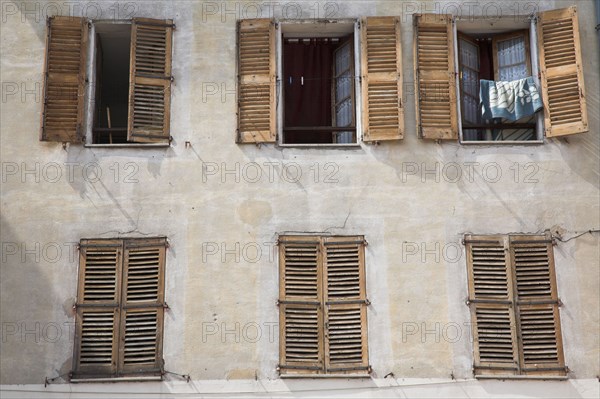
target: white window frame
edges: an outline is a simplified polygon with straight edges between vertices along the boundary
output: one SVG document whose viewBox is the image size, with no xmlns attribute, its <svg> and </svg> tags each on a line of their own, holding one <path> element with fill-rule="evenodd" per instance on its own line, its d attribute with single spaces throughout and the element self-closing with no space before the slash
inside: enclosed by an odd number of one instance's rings
<svg viewBox="0 0 600 399">
<path fill-rule="evenodd" d="M 462 99 L 460 89 L 460 79 L 456 78 L 457 107 L 457 114 L 459 137 L 460 144 L 472 145 L 482 144 L 486 145 L 495 144 L 521 145 L 540 144 L 544 144 L 544 111 L 541 110 L 536 113 L 536 138 L 532 140 L 514 141 L 516 140 L 487 140 L 483 141 L 471 140 L 464 140 L 463 136 L 461 106 Z M 522 20 L 529 19 L 529 27 L 527 29 L 529 33 L 531 68 L 533 78 L 541 94 L 541 83 L 539 77 L 540 72 L 539 67 L 538 47 L 537 36 L 537 18 L 530 16 L 521 16 Z M 460 73 L 459 66 L 458 33 L 458 27 L 461 17 L 454 17 L 452 22 L 454 51 L 454 65 L 458 75 Z M 515 23 L 515 19 L 519 19 L 518 15 L 509 17 L 499 18 L 509 22 Z M 473 17 L 467 17 L 465 23 L 473 22 Z M 484 21 L 485 16 L 480 18 L 476 18 Z M 511 29 L 518 30 L 518 26 Z"/>
<path fill-rule="evenodd" d="M 362 139 L 362 122 L 361 97 L 360 32 L 360 19 L 352 18 L 350 19 L 322 20 L 314 19 L 286 19 L 276 20 L 276 86 L 277 90 L 276 95 L 276 121 L 277 145 L 283 147 L 298 147 L 321 148 L 327 147 L 344 148 L 348 147 L 353 148 L 359 147 Z M 321 25 L 323 24 L 342 24 L 348 26 L 353 26 L 355 89 L 354 111 L 355 115 L 356 141 L 353 143 L 341 144 L 343 143 L 320 144 L 284 144 L 283 132 L 284 120 L 284 101 L 282 76 L 283 76 L 283 36 L 286 32 L 282 25 L 295 27 L 294 33 L 297 31 L 306 32 L 307 37 L 315 37 L 315 25 Z M 324 33 L 317 36 L 330 37 L 331 34 Z"/>
</svg>

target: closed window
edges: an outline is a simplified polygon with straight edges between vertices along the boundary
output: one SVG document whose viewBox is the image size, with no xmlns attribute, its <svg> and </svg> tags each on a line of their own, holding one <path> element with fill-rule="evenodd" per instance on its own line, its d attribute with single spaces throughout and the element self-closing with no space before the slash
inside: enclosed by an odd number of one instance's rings
<svg viewBox="0 0 600 399">
<path fill-rule="evenodd" d="M 89 21 L 84 18 L 56 16 L 49 19 L 47 37 L 45 89 L 41 135 L 41 140 L 93 144 L 108 144 L 149 143 L 168 144 L 170 140 L 170 121 L 172 21 L 136 18 L 131 21 Z"/>
<path fill-rule="evenodd" d="M 75 348 L 72 379 L 129 377 L 134 376 L 160 376 L 163 369 L 162 348 L 163 337 L 165 256 L 167 243 L 165 238 L 115 239 L 80 240 L 80 260 L 77 304 Z"/>
<path fill-rule="evenodd" d="M 367 306 L 364 252 L 364 237 L 357 236 L 279 236 L 279 249 L 280 297 L 279 301 L 280 325 L 280 357 L 279 370 L 282 375 L 305 374 L 367 374 L 370 370 L 367 346 Z"/>
<path fill-rule="evenodd" d="M 521 23 L 512 17 L 490 23 L 484 19 L 463 19 L 441 14 L 423 14 L 415 16 L 415 72 L 417 123 L 419 137 L 426 139 L 459 139 L 463 142 L 523 142 L 543 140 L 543 136 L 554 137 L 579 133 L 588 131 L 588 127 L 578 23 L 577 8 L 573 7 L 541 12 L 530 23 L 524 18 Z"/>
<path fill-rule="evenodd" d="M 469 306 L 471 311 L 474 342 L 474 372 L 476 376 L 541 376 L 565 376 L 566 372 L 563 351 L 557 287 L 551 235 L 469 235 L 465 236 L 467 258 L 469 293 Z"/>
<path fill-rule="evenodd" d="M 278 143 L 282 145 L 334 145 L 357 144 L 360 138 L 367 142 L 399 139 L 403 137 L 403 118 L 400 27 L 398 17 L 369 17 L 361 20 L 315 21 L 293 20 L 274 21 L 266 19 L 243 20 L 238 23 L 238 143 Z"/>
</svg>

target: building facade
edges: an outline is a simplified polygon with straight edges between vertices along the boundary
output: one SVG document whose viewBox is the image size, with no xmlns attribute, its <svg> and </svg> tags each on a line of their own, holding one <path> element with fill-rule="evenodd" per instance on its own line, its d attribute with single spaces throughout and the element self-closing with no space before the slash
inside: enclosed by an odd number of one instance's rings
<svg viewBox="0 0 600 399">
<path fill-rule="evenodd" d="M 3 396 L 22 397 L 69 394 L 82 398 L 105 392 L 163 397 L 183 395 L 280 396 L 521 396 L 597 397 L 600 349 L 599 270 L 600 186 L 599 51 L 595 3 L 591 1 L 370 1 L 223 2 L 187 1 L 92 2 L 14 1 L 2 3 L 2 156 L 1 377 Z M 485 98 L 487 83 L 508 106 Z M 494 81 L 518 81 L 524 86 L 495 86 Z M 503 118 L 486 116 L 484 111 L 505 113 Z"/>
</svg>

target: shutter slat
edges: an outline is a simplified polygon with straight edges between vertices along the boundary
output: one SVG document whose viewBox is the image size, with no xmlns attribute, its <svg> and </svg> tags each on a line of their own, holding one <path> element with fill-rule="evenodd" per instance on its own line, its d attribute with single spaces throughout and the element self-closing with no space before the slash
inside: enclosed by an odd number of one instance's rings
<svg viewBox="0 0 600 399">
<path fill-rule="evenodd" d="M 137 142 L 160 143 L 168 143 L 170 139 L 170 125 L 171 67 L 172 20 L 158 20 L 134 19 L 132 26 L 130 84 L 128 130 L 128 141 Z M 142 23 L 149 21 L 159 26 L 149 26 Z"/>
<path fill-rule="evenodd" d="M 404 107 L 402 103 L 402 81 L 400 25 L 399 18 L 391 17 L 368 17 L 363 20 L 361 32 L 362 60 L 363 119 L 364 141 L 373 141 L 396 140 L 403 138 L 404 124 Z"/>
<path fill-rule="evenodd" d="M 41 141 L 51 141 L 79 143 L 83 141 L 82 127 L 84 108 L 86 63 L 87 57 L 88 31 L 85 18 L 55 16 L 50 19 L 46 44 L 47 50 L 45 70 L 44 95 L 44 102 L 42 118 Z"/>
<path fill-rule="evenodd" d="M 414 48 L 415 56 L 415 75 L 417 116 L 420 132 L 420 137 L 428 139 L 458 139 L 458 129 L 456 105 L 457 99 L 455 81 L 454 48 L 451 24 L 451 16 L 440 14 L 423 14 L 416 17 L 416 31 Z"/>
<path fill-rule="evenodd" d="M 238 135 L 237 139 L 238 143 L 250 143 L 275 142 L 276 135 L 275 130 L 275 36 L 274 23 L 268 19 L 253 19 L 239 21 L 238 26 Z"/>
<path fill-rule="evenodd" d="M 565 9 L 548 11 L 539 13 L 538 30 L 538 42 L 539 46 L 542 92 L 544 97 L 545 133 L 547 137 L 553 137 L 580 133 L 588 131 L 588 124 L 582 66 L 578 20 L 576 6 Z"/>
</svg>

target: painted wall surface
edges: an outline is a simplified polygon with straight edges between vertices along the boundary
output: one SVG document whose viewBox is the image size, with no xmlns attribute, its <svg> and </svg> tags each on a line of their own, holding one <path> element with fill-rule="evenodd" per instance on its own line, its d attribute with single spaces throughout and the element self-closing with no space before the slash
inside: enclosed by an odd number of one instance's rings
<svg viewBox="0 0 600 399">
<path fill-rule="evenodd" d="M 533 145 L 465 145 L 454 141 L 439 143 L 417 139 L 413 90 L 412 13 L 440 12 L 496 18 L 571 6 L 574 1 L 310 1 L 287 2 L 179 1 L 98 2 L 26 1 L 2 2 L 1 51 L 2 110 L 1 115 L 2 207 L 1 321 L 2 325 L 0 384 L 36 384 L 71 371 L 78 260 L 76 244 L 82 238 L 167 236 L 170 242 L 166 270 L 166 298 L 170 309 L 165 313 L 164 356 L 166 370 L 191 375 L 193 380 L 278 380 L 278 277 L 275 241 L 280 233 L 311 232 L 365 236 L 369 244 L 366 249 L 369 355 L 375 382 L 387 375 L 424 381 L 472 378 L 472 354 L 463 234 L 560 231 L 566 239 L 600 225 L 599 72 L 600 56 L 593 1 L 577 1 L 590 132 Z M 345 149 L 236 145 L 236 20 L 248 17 L 354 18 L 377 15 L 401 15 L 404 83 L 405 128 L 404 141 Z M 172 145 L 167 148 L 102 148 L 39 142 L 46 15 L 86 15 L 93 19 L 144 17 L 175 19 L 171 121 Z M 596 392 L 599 372 L 599 240 L 596 232 L 559 244 L 554 248 L 565 356 L 571 381 L 550 383 L 532 392 Z M 474 396 L 506 394 L 499 384 L 473 381 Z M 285 381 L 290 390 L 311 387 L 311 381 Z M 534 386 L 515 381 L 515 394 Z M 240 382 L 236 387 L 256 391 Z M 142 391 L 156 385 L 140 384 Z"/>
</svg>

